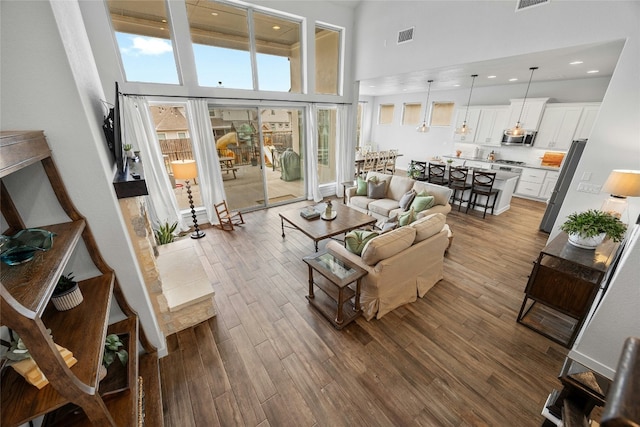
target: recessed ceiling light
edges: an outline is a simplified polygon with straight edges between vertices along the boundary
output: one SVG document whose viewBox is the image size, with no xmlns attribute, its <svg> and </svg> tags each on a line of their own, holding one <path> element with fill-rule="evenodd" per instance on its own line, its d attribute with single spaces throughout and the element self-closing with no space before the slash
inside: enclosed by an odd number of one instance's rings
<svg viewBox="0 0 640 427">
<path fill-rule="evenodd" d="M 586 72 L 590 74 L 594 73 L 598 73 L 600 71 L 598 70 L 590 70 Z"/>
<path fill-rule="evenodd" d="M 454 87 L 460 87 L 460 84 L 453 84 Z"/>
<path fill-rule="evenodd" d="M 492 79 L 498 77 L 494 75 L 491 75 L 486 77 L 489 79 Z"/>
<path fill-rule="evenodd" d="M 515 78 L 512 78 L 508 80 L 511 82 L 516 81 L 519 79 Z"/>
<path fill-rule="evenodd" d="M 211 15 L 214 16 L 218 16 L 218 13 L 216 12 L 211 12 Z"/>
<path fill-rule="evenodd" d="M 165 28 L 163 27 L 159 27 L 160 30 L 165 30 Z"/>
<path fill-rule="evenodd" d="M 371 88 L 375 88 L 377 86 L 373 85 L 368 86 Z"/>
<path fill-rule="evenodd" d="M 272 29 L 277 30 L 281 29 L 281 27 L 277 25 L 274 25 L 272 28 Z"/>
<path fill-rule="evenodd" d="M 581 64 L 584 62 L 582 61 L 572 61 L 574 62 L 570 62 L 569 65 L 576 65 Z"/>
<path fill-rule="evenodd" d="M 168 21 L 166 19 L 162 19 L 161 22 L 165 23 Z"/>
</svg>

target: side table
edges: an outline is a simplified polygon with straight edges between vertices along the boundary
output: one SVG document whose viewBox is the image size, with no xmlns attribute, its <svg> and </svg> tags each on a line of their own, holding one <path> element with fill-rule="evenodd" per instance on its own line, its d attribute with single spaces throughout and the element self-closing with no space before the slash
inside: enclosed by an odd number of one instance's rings
<svg viewBox="0 0 640 427">
<path fill-rule="evenodd" d="M 336 254 L 325 250 L 303 258 L 304 262 L 308 265 L 309 277 L 309 293 L 307 297 L 309 303 L 317 309 L 333 324 L 336 329 L 341 329 L 362 314 L 359 298 L 360 294 L 361 278 L 366 275 L 367 271 Z M 313 292 L 316 285 L 322 292 L 317 293 Z M 314 271 L 318 274 L 314 278 Z"/>
<path fill-rule="evenodd" d="M 520 323 L 556 342 L 568 348 L 572 346 L 595 298 L 607 271 L 615 257 L 619 244 L 608 239 L 594 250 L 582 249 L 568 243 L 568 236 L 563 231 L 543 248 L 535 262 L 525 290 L 525 296 L 517 320 Z"/>
</svg>

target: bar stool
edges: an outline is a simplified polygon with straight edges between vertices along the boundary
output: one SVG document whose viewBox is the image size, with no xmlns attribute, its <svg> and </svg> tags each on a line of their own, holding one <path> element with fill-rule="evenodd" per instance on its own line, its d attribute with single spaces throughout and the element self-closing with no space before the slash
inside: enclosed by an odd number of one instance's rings
<svg viewBox="0 0 640 427">
<path fill-rule="evenodd" d="M 451 198 L 451 204 L 454 205 L 457 200 L 458 202 L 458 211 L 460 211 L 462 203 L 466 201 L 464 199 L 464 195 L 466 191 L 471 189 L 472 187 L 467 181 L 469 169 L 466 167 L 454 167 L 449 170 L 449 180 L 448 187 L 453 190 Z M 461 194 L 458 197 L 458 192 Z"/>
<path fill-rule="evenodd" d="M 448 185 L 448 180 L 446 176 L 446 167 L 444 164 L 434 163 L 429 162 L 428 167 L 428 182 L 440 185 Z"/>
<path fill-rule="evenodd" d="M 427 181 L 427 175 L 426 177 L 427 169 L 427 162 L 417 161 L 411 160 L 410 170 L 414 171 L 414 175 L 411 176 L 418 181 Z"/>
<path fill-rule="evenodd" d="M 474 170 L 472 177 L 472 186 L 470 196 L 467 205 L 466 213 L 468 213 L 470 207 L 478 205 L 484 207 L 483 218 L 484 220 L 488 207 L 492 210 L 489 212 L 493 215 L 499 189 L 493 189 L 496 173 L 479 170 Z M 486 199 L 484 204 L 478 204 L 477 199 L 478 195 L 485 196 Z"/>
</svg>

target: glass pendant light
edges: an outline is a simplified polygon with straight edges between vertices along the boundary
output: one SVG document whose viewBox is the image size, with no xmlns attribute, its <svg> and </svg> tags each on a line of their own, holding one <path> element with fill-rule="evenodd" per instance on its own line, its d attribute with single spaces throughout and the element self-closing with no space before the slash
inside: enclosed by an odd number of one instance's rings
<svg viewBox="0 0 640 427">
<path fill-rule="evenodd" d="M 469 97 L 465 114 L 465 118 L 461 127 L 457 128 L 455 131 L 456 134 L 465 135 L 470 133 L 472 129 L 467 125 L 467 119 L 470 102 L 474 84 L 475 78 L 479 75 L 473 74 L 475 75 L 471 75 L 472 79 L 472 82 Z"/>
<path fill-rule="evenodd" d="M 425 133 L 429 131 L 429 127 L 428 127 L 426 122 L 429 104 L 429 100 L 431 84 L 434 80 L 428 80 L 429 86 L 428 85 L 428 90 L 427 101 L 425 105 L 425 110 L 424 119 L 421 125 L 416 128 L 417 132 Z"/>
<path fill-rule="evenodd" d="M 538 67 L 530 67 L 531 73 L 527 88 L 525 94 L 522 105 L 520 114 L 516 125 L 512 128 L 505 130 L 504 134 L 507 136 L 520 136 L 524 135 L 525 130 L 521 126 L 521 120 L 525 104 L 533 74 Z"/>
</svg>

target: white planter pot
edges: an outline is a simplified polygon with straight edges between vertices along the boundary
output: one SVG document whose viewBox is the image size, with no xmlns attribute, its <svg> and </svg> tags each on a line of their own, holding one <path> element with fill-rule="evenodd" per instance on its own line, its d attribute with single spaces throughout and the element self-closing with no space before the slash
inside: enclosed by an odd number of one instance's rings
<svg viewBox="0 0 640 427">
<path fill-rule="evenodd" d="M 605 232 L 598 235 L 591 237 L 584 237 L 578 234 L 569 234 L 568 242 L 574 246 L 585 249 L 594 249 L 603 242 L 606 236 Z"/>
<path fill-rule="evenodd" d="M 73 308 L 79 305 L 83 301 L 83 297 L 79 287 L 76 285 L 75 287 L 63 294 L 56 296 L 52 296 L 51 300 L 58 311 L 65 311 Z"/>
</svg>

